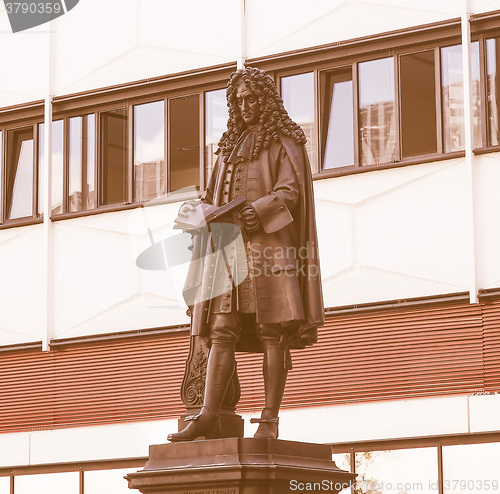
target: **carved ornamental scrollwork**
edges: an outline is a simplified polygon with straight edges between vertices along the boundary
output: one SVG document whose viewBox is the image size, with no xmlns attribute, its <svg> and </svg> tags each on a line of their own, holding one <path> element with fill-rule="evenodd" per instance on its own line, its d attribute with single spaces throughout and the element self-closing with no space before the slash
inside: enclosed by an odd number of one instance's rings
<svg viewBox="0 0 500 494">
<path fill-rule="evenodd" d="M 181 388 L 181 399 L 188 409 L 199 408 L 203 405 L 204 394 L 205 390 L 206 372 L 208 359 L 209 349 L 206 338 L 199 336 L 192 336 L 190 339 L 190 345 L 188 357 L 186 363 L 185 372 Z M 224 409 L 234 410 L 240 398 L 241 390 L 238 378 L 236 367 L 229 384 L 223 404 Z"/>
</svg>

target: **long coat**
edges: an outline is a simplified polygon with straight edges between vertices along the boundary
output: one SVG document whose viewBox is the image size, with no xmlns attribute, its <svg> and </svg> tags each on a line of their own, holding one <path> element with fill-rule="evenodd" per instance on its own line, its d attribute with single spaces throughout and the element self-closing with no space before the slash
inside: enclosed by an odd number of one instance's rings
<svg viewBox="0 0 500 494">
<path fill-rule="evenodd" d="M 287 329 L 289 348 L 302 348 L 317 342 L 317 328 L 324 323 L 324 317 L 311 172 L 305 147 L 282 134 L 279 142 L 273 141 L 267 150 L 262 150 L 255 161 L 248 157 L 246 176 L 246 200 L 256 211 L 261 227 L 256 233 L 245 234 L 246 251 L 251 258 L 257 323 L 280 324 Z M 220 258 L 220 252 L 214 252 L 213 237 L 206 231 L 194 237 L 193 256 L 184 288 L 184 295 L 192 313 L 192 333 L 208 336 L 210 319 L 210 295 L 214 281 L 214 272 L 224 265 Z M 243 151 L 235 152 L 224 162 L 219 155 L 203 201 L 219 206 L 224 205 L 223 185 L 227 177 L 227 168 L 229 162 L 245 159 L 245 150 L 243 145 Z M 242 338 L 236 348 L 241 351 L 259 351 L 260 345 L 255 336 L 255 327 L 242 327 Z"/>
</svg>

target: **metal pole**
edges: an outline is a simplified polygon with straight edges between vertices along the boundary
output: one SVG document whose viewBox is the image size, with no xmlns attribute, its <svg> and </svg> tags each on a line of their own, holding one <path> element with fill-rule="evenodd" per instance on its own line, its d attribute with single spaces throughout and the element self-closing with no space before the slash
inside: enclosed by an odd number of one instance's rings
<svg viewBox="0 0 500 494">
<path fill-rule="evenodd" d="M 237 69 L 242 69 L 245 67 L 245 63 L 247 56 L 247 35 L 246 12 L 246 0 L 240 0 L 240 24 L 241 28 L 240 45 L 240 50 L 239 57 L 237 61 Z"/>
<path fill-rule="evenodd" d="M 48 60 L 49 68 L 44 110 L 44 165 L 42 186 L 43 194 L 43 235 L 44 263 L 44 316 L 42 320 L 43 327 L 42 340 L 42 351 L 49 351 L 52 334 L 53 316 L 53 226 L 51 221 L 52 187 L 52 115 L 53 81 L 55 68 L 54 64 L 55 52 L 55 20 L 51 20 L 49 24 Z"/>
<path fill-rule="evenodd" d="M 468 213 L 466 218 L 467 224 L 469 243 L 469 290 L 470 304 L 478 303 L 477 261 L 476 244 L 475 200 L 474 193 L 475 176 L 474 164 L 473 141 L 473 116 L 472 112 L 473 96 L 472 88 L 471 51 L 470 14 L 470 0 L 464 0 L 464 12 L 461 17 L 463 72 L 464 125 L 465 137 L 465 162 L 467 186 L 467 193 Z"/>
</svg>

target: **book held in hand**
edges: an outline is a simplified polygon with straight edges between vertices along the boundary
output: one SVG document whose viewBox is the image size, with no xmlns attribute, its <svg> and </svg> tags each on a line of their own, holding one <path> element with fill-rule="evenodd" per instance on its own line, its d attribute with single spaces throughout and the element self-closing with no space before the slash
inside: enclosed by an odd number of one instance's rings
<svg viewBox="0 0 500 494">
<path fill-rule="evenodd" d="M 237 198 L 223 206 L 216 206 L 204 203 L 201 203 L 185 214 L 176 218 L 174 228 L 178 229 L 182 229 L 186 231 L 199 230 L 208 224 L 219 220 L 224 217 L 238 208 L 245 203 L 245 198 Z"/>
</svg>

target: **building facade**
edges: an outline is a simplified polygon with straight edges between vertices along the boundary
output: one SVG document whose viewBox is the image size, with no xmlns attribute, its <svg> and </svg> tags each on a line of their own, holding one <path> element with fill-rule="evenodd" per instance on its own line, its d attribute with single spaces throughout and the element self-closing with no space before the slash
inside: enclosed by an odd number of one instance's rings
<svg viewBox="0 0 500 494">
<path fill-rule="evenodd" d="M 180 294 L 188 261 L 175 255 L 183 240 L 172 226 L 181 202 L 203 192 L 227 118 L 224 88 L 229 75 L 243 63 L 264 69 L 274 77 L 291 117 L 304 128 L 313 173 L 326 320 L 317 345 L 305 351 L 295 351 L 280 418 L 281 439 L 331 443 L 337 464 L 358 473 L 357 493 L 462 493 L 500 490 L 500 214 L 500 134 L 499 125 L 500 1 L 314 0 L 310 2 L 249 0 L 190 0 L 179 5 L 157 0 L 80 1 L 74 9 L 52 22 L 13 35 L 4 6 L 0 6 L 0 43 L 4 70 L 0 77 L 0 370 L 0 494 L 88 494 L 129 492 L 122 476 L 145 465 L 149 444 L 164 443 L 184 409 L 179 393 L 188 347 L 188 317 Z M 263 403 L 260 356 L 237 355 L 242 394 L 237 410 L 246 419 L 245 435 L 254 434 L 248 419 L 258 415 Z M 149 248 L 158 255 L 147 263 L 138 261 Z"/>
</svg>

